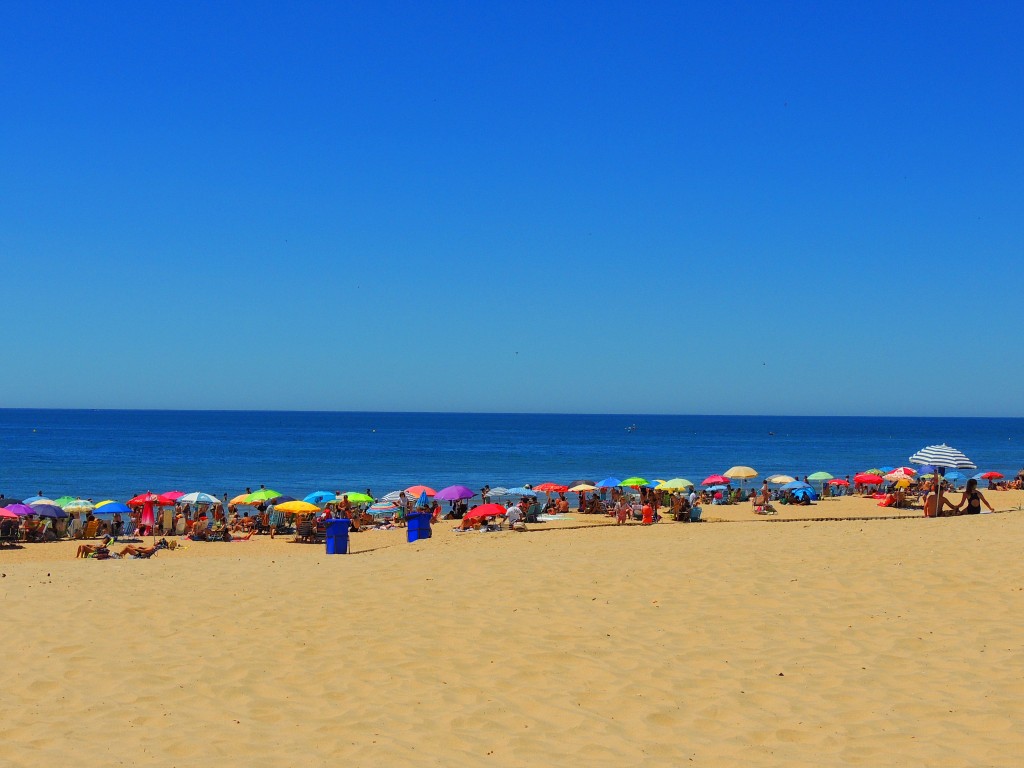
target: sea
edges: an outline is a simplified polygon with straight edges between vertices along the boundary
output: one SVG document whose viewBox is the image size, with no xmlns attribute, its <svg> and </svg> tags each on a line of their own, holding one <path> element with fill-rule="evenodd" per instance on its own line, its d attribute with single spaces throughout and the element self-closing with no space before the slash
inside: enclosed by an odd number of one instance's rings
<svg viewBox="0 0 1024 768">
<path fill-rule="evenodd" d="M 866 469 L 906 465 L 911 454 L 927 445 L 945 443 L 963 451 L 982 471 L 995 470 L 1014 477 L 1024 464 L 1024 418 L 921 418 L 784 416 L 503 414 L 441 413 L 0 409 L 0 490 L 7 498 L 41 495 L 124 500 L 140 492 L 199 491 L 230 497 L 262 485 L 299 499 L 314 491 L 370 491 L 377 496 L 413 485 L 491 487 L 639 476 L 651 480 L 684 477 L 695 483 L 738 464 L 752 467 L 764 477 L 778 472 L 800 477 L 822 470 L 840 478 Z"/>
</svg>

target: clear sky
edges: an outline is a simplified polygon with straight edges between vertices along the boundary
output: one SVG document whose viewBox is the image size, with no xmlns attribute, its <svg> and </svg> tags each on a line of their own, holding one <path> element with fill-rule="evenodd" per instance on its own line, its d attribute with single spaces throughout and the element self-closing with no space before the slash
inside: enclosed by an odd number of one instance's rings
<svg viewBox="0 0 1024 768">
<path fill-rule="evenodd" d="M 5 362 L 1 406 L 1024 416 L 1024 280 L 1024 5 L 1016 2 L 708 3 L 604 2 L 149 3 L 136 2 L 0 4 L 0 338 Z"/>
</svg>

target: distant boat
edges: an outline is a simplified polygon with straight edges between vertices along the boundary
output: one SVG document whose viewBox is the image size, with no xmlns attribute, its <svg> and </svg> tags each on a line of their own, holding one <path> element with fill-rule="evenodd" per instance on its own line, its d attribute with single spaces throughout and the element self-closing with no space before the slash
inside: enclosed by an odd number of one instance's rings
<svg viewBox="0 0 1024 768">
<path fill-rule="evenodd" d="M 638 428 L 636 424 L 633 424 L 626 427 L 625 426 L 625 431 L 629 432 L 633 432 L 637 431 Z"/>
<path fill-rule="evenodd" d="M 773 431 L 769 431 L 768 434 L 770 436 L 774 436 L 775 433 Z"/>
</svg>

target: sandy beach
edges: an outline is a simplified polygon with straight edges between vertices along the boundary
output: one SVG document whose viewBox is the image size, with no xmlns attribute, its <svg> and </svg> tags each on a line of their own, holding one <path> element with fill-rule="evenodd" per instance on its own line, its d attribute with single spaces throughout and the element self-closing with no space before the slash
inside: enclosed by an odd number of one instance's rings
<svg viewBox="0 0 1024 768">
<path fill-rule="evenodd" d="M 442 523 L 431 540 L 407 544 L 402 530 L 353 535 L 353 555 L 326 557 L 322 547 L 261 538 L 239 543 L 192 543 L 148 560 L 76 561 L 69 541 L 0 551 L 6 666 L 0 763 L 7 765 L 328 765 L 689 765 L 1017 765 L 1024 750 L 1024 642 L 1024 514 L 1019 512 L 958 518 L 816 521 L 806 518 L 892 515 L 869 500 L 842 499 L 792 511 L 784 525 L 753 516 L 748 506 L 706 509 L 710 523 L 616 527 L 586 516 L 526 533 L 455 533 Z M 988 493 L 999 511 L 1018 508 L 1024 493 Z"/>
</svg>

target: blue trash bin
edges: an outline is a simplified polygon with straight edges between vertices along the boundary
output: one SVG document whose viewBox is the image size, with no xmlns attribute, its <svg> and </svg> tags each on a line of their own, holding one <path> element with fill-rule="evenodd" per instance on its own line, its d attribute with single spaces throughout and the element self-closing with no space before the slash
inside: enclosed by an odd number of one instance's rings
<svg viewBox="0 0 1024 768">
<path fill-rule="evenodd" d="M 411 543 L 421 539 L 427 539 L 431 537 L 431 513 L 414 513 L 407 516 L 407 542 Z"/>
<path fill-rule="evenodd" d="M 349 535 L 350 519 L 341 518 L 339 519 L 331 519 L 326 522 L 326 553 L 330 555 L 333 554 L 347 554 L 349 551 Z"/>
</svg>

